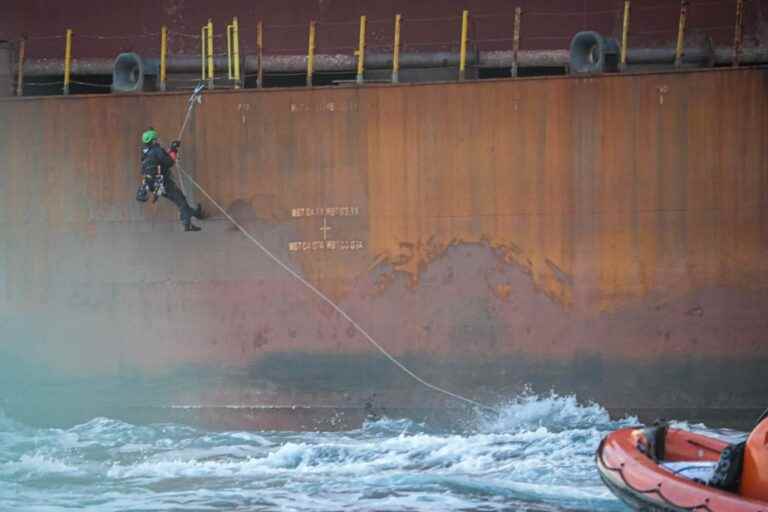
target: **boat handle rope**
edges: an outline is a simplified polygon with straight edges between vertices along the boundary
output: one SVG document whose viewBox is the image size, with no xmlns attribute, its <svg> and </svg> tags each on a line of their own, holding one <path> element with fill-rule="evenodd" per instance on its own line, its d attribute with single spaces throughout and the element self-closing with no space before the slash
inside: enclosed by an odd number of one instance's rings
<svg viewBox="0 0 768 512">
<path fill-rule="evenodd" d="M 636 487 L 625 478 L 623 464 L 619 467 L 613 467 L 607 464 L 603 456 L 603 451 L 605 443 L 605 438 L 601 440 L 597 453 L 597 458 L 599 463 L 606 469 L 612 472 L 617 473 L 625 485 L 634 492 L 638 494 L 655 494 L 666 503 L 678 509 L 684 510 L 714 512 L 706 502 L 700 505 L 688 506 L 677 504 L 662 493 L 662 484 L 658 482 L 657 487 L 645 490 Z M 708 498 L 704 499 L 708 502 Z"/>
<path fill-rule="evenodd" d="M 450 391 L 434 384 L 422 378 L 391 354 L 380 344 L 360 325 L 332 300 L 316 287 L 276 256 L 235 219 L 188 173 L 184 169 L 177 160 L 176 167 L 181 176 L 186 177 L 228 220 L 247 238 L 251 241 L 271 259 L 292 276 L 303 284 L 329 305 L 363 335 L 365 339 L 402 371 L 424 386 L 434 391 L 471 405 L 483 410 L 499 414 L 499 409 Z M 180 141 L 195 105 L 200 103 L 200 96 L 204 87 L 201 83 L 195 89 L 188 102 L 188 106 L 184 121 L 180 130 L 178 140 Z"/>
</svg>

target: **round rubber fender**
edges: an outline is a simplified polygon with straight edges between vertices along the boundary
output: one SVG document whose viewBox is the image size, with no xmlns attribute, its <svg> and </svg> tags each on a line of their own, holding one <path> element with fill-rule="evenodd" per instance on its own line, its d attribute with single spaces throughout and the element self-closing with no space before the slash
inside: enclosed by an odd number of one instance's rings
<svg viewBox="0 0 768 512">
<path fill-rule="evenodd" d="M 116 59 L 113 68 L 113 75 L 112 92 L 133 93 L 142 92 L 144 88 L 144 64 L 140 56 L 135 53 L 120 53 Z"/>
<path fill-rule="evenodd" d="M 570 72 L 576 74 L 581 74 L 600 73 L 604 72 L 606 64 L 607 42 L 599 33 L 592 31 L 577 32 L 572 39 L 570 47 Z"/>
</svg>

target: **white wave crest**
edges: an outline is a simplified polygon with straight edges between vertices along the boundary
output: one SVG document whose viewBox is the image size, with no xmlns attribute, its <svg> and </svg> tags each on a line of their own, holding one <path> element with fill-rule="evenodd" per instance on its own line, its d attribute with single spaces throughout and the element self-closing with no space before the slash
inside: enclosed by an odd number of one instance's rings
<svg viewBox="0 0 768 512">
<path fill-rule="evenodd" d="M 493 416 L 487 416 L 479 422 L 479 430 L 486 432 L 505 432 L 526 429 L 533 429 L 543 426 L 551 430 L 560 430 L 590 428 L 608 429 L 617 428 L 617 423 L 612 421 L 607 410 L 598 404 L 594 403 L 580 404 L 575 395 L 561 396 L 552 391 L 547 397 L 531 393 L 526 393 L 518 396 L 501 406 L 499 415 Z M 638 421 L 636 419 L 628 418 L 619 423 Z"/>
<path fill-rule="evenodd" d="M 82 476 L 84 473 L 82 469 L 65 461 L 42 453 L 36 452 L 37 453 L 24 454 L 17 460 L 0 464 L 0 474 L 20 476 L 24 479 L 43 477 L 53 475 Z"/>
</svg>

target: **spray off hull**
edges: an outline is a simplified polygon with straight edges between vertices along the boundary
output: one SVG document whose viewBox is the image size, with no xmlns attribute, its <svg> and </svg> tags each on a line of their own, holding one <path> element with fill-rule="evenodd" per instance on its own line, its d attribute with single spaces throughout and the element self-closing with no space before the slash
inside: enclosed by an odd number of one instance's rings
<svg viewBox="0 0 768 512">
<path fill-rule="evenodd" d="M 352 88 L 217 91 L 206 93 L 184 138 L 182 165 L 262 243 L 335 301 L 385 347 L 423 377 L 443 387 L 490 403 L 526 389 L 576 394 L 614 409 L 742 409 L 763 407 L 768 388 L 763 372 L 768 358 L 768 267 L 767 74 L 757 70 L 721 71 Z M 133 410 L 152 418 L 175 413 L 211 423 L 269 428 L 331 428 L 356 422 L 368 411 L 429 411 L 438 415 L 460 406 L 414 382 L 388 362 L 345 320 L 269 259 L 203 200 L 212 216 L 199 234 L 183 233 L 169 202 L 144 207 L 133 199 L 138 181 L 138 136 L 148 124 L 173 139 L 183 118 L 186 95 L 164 94 L 0 100 L 0 352 L 2 407 L 22 417 L 40 420 Z"/>
</svg>

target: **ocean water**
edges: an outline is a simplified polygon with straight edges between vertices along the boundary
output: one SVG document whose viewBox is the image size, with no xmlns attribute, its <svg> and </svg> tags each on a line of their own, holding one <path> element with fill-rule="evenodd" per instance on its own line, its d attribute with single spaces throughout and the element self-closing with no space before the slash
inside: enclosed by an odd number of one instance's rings
<svg viewBox="0 0 768 512">
<path fill-rule="evenodd" d="M 34 429 L 0 413 L 0 510 L 53 512 L 77 510 L 100 511 L 447 511 L 626 511 L 626 507 L 602 485 L 594 465 L 594 453 L 601 438 L 613 429 L 638 422 L 634 417 L 614 422 L 600 405 L 579 405 L 574 397 L 527 395 L 511 400 L 497 417 L 476 417 L 461 431 L 447 431 L 404 419 L 386 418 L 366 423 L 361 429 L 337 433 L 235 432 L 209 432 L 178 424 L 135 425 L 101 417 L 68 429 Z"/>
</svg>

